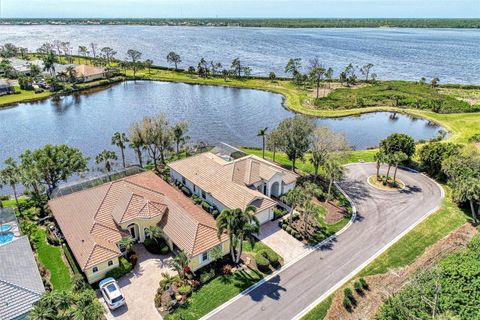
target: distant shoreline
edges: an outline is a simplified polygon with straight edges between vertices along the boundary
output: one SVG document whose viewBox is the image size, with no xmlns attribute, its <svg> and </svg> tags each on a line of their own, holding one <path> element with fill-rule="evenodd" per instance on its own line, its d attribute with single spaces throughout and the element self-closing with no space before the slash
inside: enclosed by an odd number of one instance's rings
<svg viewBox="0 0 480 320">
<path fill-rule="evenodd" d="M 178 19 L 152 18 L 137 19 L 93 18 L 34 18 L 5 18 L 0 20 L 0 26 L 11 25 L 105 25 L 136 25 L 161 26 L 234 27 L 305 28 L 471 28 L 480 28 L 480 19 L 476 18 L 469 19 L 465 18 L 443 19 L 393 18 L 339 19 L 335 18 L 329 19 L 318 19 L 314 18 L 296 19 L 269 18 L 263 19 L 222 19 L 218 18 Z"/>
</svg>

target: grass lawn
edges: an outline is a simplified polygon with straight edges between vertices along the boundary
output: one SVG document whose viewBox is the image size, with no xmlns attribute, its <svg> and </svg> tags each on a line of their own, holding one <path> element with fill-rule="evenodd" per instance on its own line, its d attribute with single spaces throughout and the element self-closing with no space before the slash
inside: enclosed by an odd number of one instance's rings
<svg viewBox="0 0 480 320">
<path fill-rule="evenodd" d="M 0 96 L 0 107 L 20 102 L 26 102 L 45 98 L 51 95 L 52 93 L 48 91 L 45 91 L 36 95 L 34 91 L 26 90 L 20 90 L 19 86 L 14 88 L 18 91 L 22 92 L 19 94 L 12 94 Z"/>
<path fill-rule="evenodd" d="M 165 320 L 191 320 L 198 319 L 238 294 L 263 278 L 263 273 L 252 271 L 241 271 L 229 276 L 223 275 L 219 276 L 203 286 L 197 291 L 193 293 L 186 303 L 176 310 L 175 312 L 164 317 Z"/>
<path fill-rule="evenodd" d="M 2 201 L 3 206 L 6 207 L 14 207 L 16 206 L 16 202 L 15 199 L 11 199 L 11 200 Z M 19 201 L 20 204 L 24 203 L 27 200 L 24 198 L 20 198 Z"/>
<path fill-rule="evenodd" d="M 62 248 L 52 246 L 47 242 L 46 237 L 46 232 L 43 228 L 39 228 L 38 233 L 37 254 L 39 260 L 42 264 L 50 273 L 50 280 L 53 286 L 54 290 L 66 290 L 70 289 L 72 285 L 71 281 L 71 277 L 69 271 L 62 258 Z"/>
<path fill-rule="evenodd" d="M 435 213 L 430 216 L 408 233 L 381 255 L 359 273 L 358 277 L 363 277 L 371 275 L 382 274 L 387 272 L 391 269 L 405 266 L 410 264 L 426 250 L 430 246 L 444 237 L 470 219 L 460 208 L 452 202 L 449 188 L 444 186 L 446 192 L 446 196 L 440 209 Z M 333 298 L 333 294 L 323 301 L 302 318 L 304 320 L 323 319 L 331 304 Z M 351 285 L 347 283 L 346 286 Z"/>
</svg>

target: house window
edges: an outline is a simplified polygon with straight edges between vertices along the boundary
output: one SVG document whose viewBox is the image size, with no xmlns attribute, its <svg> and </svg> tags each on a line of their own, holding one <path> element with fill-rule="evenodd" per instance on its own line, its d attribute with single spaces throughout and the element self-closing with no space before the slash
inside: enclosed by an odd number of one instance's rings
<svg viewBox="0 0 480 320">
<path fill-rule="evenodd" d="M 196 185 L 193 185 L 193 191 L 196 192 L 197 190 L 196 189 Z"/>
<path fill-rule="evenodd" d="M 203 252 L 201 255 L 201 263 L 208 261 L 208 252 Z"/>
<path fill-rule="evenodd" d="M 205 191 L 202 190 L 201 195 L 202 193 L 202 198 L 205 199 L 206 199 L 206 195 Z"/>
<path fill-rule="evenodd" d="M 183 176 L 182 178 L 182 184 L 185 185 L 186 185 L 186 180 Z"/>
<path fill-rule="evenodd" d="M 108 266 L 112 266 L 113 265 L 113 261 L 111 260 L 108 261 Z"/>
<path fill-rule="evenodd" d="M 98 272 L 98 266 L 97 268 L 96 266 L 92 268 L 92 272 L 94 273 Z"/>
</svg>

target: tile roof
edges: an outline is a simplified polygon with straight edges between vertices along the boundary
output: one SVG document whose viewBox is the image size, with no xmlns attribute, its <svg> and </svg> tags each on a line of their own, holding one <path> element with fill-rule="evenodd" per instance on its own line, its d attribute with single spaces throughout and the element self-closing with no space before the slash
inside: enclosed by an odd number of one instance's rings
<svg viewBox="0 0 480 320">
<path fill-rule="evenodd" d="M 0 255 L 1 259 L 0 268 L 0 319 L 13 319 L 26 314 L 39 299 L 45 290 L 43 284 L 28 238 L 24 236 L 0 246 Z"/>
<path fill-rule="evenodd" d="M 93 188 L 66 195 L 49 201 L 50 207 L 75 257 L 83 270 L 117 257 L 121 254 L 116 244 L 128 233 L 120 228 L 119 225 L 137 219 L 148 219 L 156 217 L 161 217 L 159 225 L 170 239 L 180 248 L 190 254 L 194 255 L 220 243 L 218 238 L 214 219 L 177 190 L 150 171 L 134 175 Z M 222 236 L 222 241 L 226 240 L 226 236 Z"/>
<path fill-rule="evenodd" d="M 102 74 L 106 71 L 105 70 L 104 68 L 100 68 L 88 65 L 83 64 L 75 67 L 75 70 L 77 74 L 77 76 L 83 75 L 84 76 L 89 76 Z"/>
<path fill-rule="evenodd" d="M 256 190 L 253 185 L 262 181 L 267 181 L 271 179 L 276 175 L 281 175 L 282 179 L 285 184 L 289 184 L 295 182 L 298 177 L 298 175 L 264 159 L 251 155 L 229 162 L 210 152 L 206 152 L 198 155 L 174 162 L 169 164 L 169 167 L 180 174 L 205 191 L 228 208 L 239 208 L 244 209 L 249 205 L 256 205 L 258 213 L 276 204 L 273 200 Z"/>
</svg>

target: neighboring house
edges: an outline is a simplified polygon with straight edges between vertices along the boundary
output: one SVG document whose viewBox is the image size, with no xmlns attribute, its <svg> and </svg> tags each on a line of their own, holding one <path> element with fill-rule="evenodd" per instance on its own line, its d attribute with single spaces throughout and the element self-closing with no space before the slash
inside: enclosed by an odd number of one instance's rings
<svg viewBox="0 0 480 320">
<path fill-rule="evenodd" d="M 14 69 L 17 74 L 22 75 L 30 75 L 30 65 L 37 65 L 43 72 L 43 62 L 40 60 L 28 60 L 16 58 L 15 57 L 13 58 L 9 58 L 9 60 L 13 69 Z"/>
<path fill-rule="evenodd" d="M 220 246 L 226 255 L 229 251 L 228 237 L 224 234 L 218 239 L 215 219 L 201 208 L 193 204 L 192 200 L 151 172 L 147 171 L 95 187 L 56 198 L 49 201 L 50 208 L 66 240 L 78 263 L 90 283 L 96 282 L 104 278 L 106 273 L 120 264 L 118 258 L 123 254 L 118 244 L 122 237 L 130 235 L 141 243 L 146 239 L 146 229 L 150 226 L 158 225 L 163 231 L 171 248 L 184 250 L 191 257 L 190 268 L 194 271 L 211 262 L 210 257 L 211 249 Z"/>
<path fill-rule="evenodd" d="M 45 289 L 27 236 L 22 236 L 0 246 L 0 319 L 5 320 L 16 319 L 27 319 L 27 314 L 39 300 Z"/>
<path fill-rule="evenodd" d="M 0 96 L 13 93 L 14 92 L 14 88 L 10 82 L 2 80 L 0 80 Z"/>
<path fill-rule="evenodd" d="M 106 70 L 103 68 L 96 67 L 82 64 L 75 67 L 76 75 L 78 77 L 83 77 L 84 81 L 87 82 L 98 80 L 106 78 Z"/>
<path fill-rule="evenodd" d="M 169 164 L 171 177 L 186 186 L 192 192 L 220 210 L 239 208 L 243 210 L 249 205 L 257 207 L 256 216 L 261 224 L 273 219 L 273 210 L 277 204 L 271 197 L 278 198 L 295 187 L 298 175 L 275 164 L 253 155 L 249 155 L 235 160 L 209 152 L 198 155 L 174 162 Z"/>
</svg>

